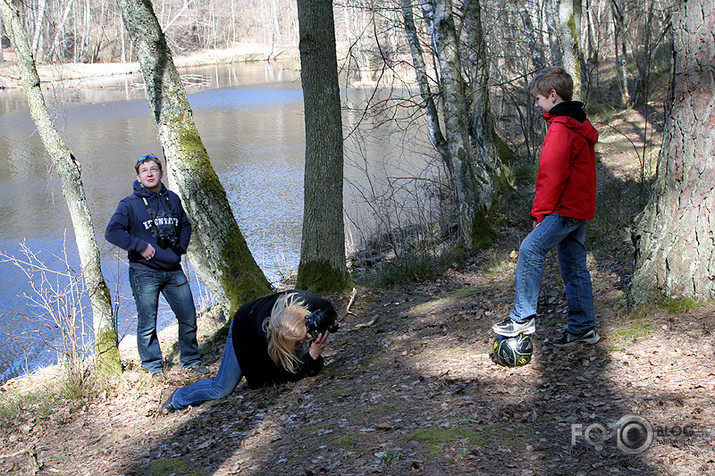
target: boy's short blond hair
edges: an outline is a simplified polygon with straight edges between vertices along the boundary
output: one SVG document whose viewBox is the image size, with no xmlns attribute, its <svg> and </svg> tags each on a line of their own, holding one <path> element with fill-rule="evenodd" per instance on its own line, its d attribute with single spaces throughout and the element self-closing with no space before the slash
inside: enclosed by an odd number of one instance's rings
<svg viewBox="0 0 715 476">
<path fill-rule="evenodd" d="M 561 67 L 554 66 L 546 68 L 538 72 L 529 84 L 528 89 L 531 94 L 535 96 L 537 93 L 545 97 L 549 95 L 551 90 L 555 90 L 558 95 L 565 101 L 571 101 L 573 94 L 573 81 L 570 75 Z"/>
</svg>

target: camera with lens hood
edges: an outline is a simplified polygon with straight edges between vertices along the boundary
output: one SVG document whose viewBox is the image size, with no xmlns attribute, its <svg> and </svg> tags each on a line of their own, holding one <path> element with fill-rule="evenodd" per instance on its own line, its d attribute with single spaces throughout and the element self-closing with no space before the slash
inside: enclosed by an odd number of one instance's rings
<svg viewBox="0 0 715 476">
<path fill-rule="evenodd" d="M 332 332 L 338 331 L 338 325 L 336 317 L 333 313 L 330 314 L 323 310 L 316 310 L 305 317 L 305 322 L 307 331 L 313 338 L 317 338 L 320 334 L 324 334 L 326 330 Z"/>
</svg>

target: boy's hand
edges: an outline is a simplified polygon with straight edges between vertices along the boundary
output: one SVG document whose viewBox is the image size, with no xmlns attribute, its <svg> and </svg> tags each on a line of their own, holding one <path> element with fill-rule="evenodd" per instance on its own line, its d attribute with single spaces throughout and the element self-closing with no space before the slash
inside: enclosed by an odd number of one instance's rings
<svg viewBox="0 0 715 476">
<path fill-rule="evenodd" d="M 540 222 L 534 222 L 536 221 L 532 222 L 532 229 L 533 229 L 537 228 L 540 224 Z"/>
</svg>

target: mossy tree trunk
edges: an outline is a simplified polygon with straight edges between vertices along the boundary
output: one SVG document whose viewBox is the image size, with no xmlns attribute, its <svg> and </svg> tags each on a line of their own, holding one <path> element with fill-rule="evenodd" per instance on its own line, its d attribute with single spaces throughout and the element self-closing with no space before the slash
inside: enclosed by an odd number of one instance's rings
<svg viewBox="0 0 715 476">
<path fill-rule="evenodd" d="M 145 83 L 149 105 L 157 126 L 158 136 L 166 159 L 170 186 L 181 198 L 193 228 L 189 257 L 198 275 L 225 309 L 232 314 L 241 304 L 271 292 L 270 285 L 251 254 L 232 212 L 224 189 L 210 163 L 208 155 L 199 135 L 183 84 L 149 0 L 118 0 L 125 27 L 133 43 Z"/>
<path fill-rule="evenodd" d="M 674 64 L 671 97 L 662 150 L 659 156 L 655 189 L 651 199 L 638 221 L 634 236 L 636 251 L 636 264 L 629 295 L 634 305 L 660 298 L 689 297 L 704 300 L 715 300 L 715 120 L 715 71 L 713 67 L 715 19 L 712 3 L 708 0 L 678 0 L 672 22 L 674 42 Z"/>
<path fill-rule="evenodd" d="M 585 100 L 582 89 L 583 59 L 583 54 L 581 48 L 581 18 L 582 4 L 581 0 L 559 0 L 559 18 L 561 33 L 561 43 L 563 54 L 563 68 L 571 75 L 573 82 L 574 100 Z"/>
<path fill-rule="evenodd" d="M 304 188 L 304 212 L 300 262 L 298 272 L 297 287 L 315 292 L 324 291 L 338 291 L 350 286 L 352 282 L 346 268 L 343 208 L 343 139 L 332 0 L 298 0 L 298 9 L 301 67 L 301 77 L 304 99 L 306 146 Z"/>
<path fill-rule="evenodd" d="M 110 293 L 101 271 L 99 250 L 95 238 L 93 225 L 83 186 L 79 164 L 53 124 L 49 115 L 40 86 L 40 80 L 27 38 L 16 9 L 10 0 L 0 0 L 0 9 L 22 78 L 22 85 L 28 99 L 29 109 L 42 141 L 50 156 L 61 182 L 62 192 L 69 209 L 78 249 L 83 276 L 91 302 L 95 340 L 95 356 L 97 369 L 104 374 L 120 374 L 122 369 L 119 354 L 117 336 L 114 325 Z"/>
<path fill-rule="evenodd" d="M 441 95 L 441 119 L 433 98 L 410 3 L 406 0 L 401 2 L 404 24 L 424 105 L 431 137 L 446 166 L 451 178 L 462 241 L 467 249 L 476 249 L 486 247 L 492 242 L 494 234 L 488 215 L 496 190 L 495 172 L 497 176 L 501 169 L 499 157 L 491 141 L 495 137 L 487 133 L 488 124 L 479 123 L 478 128 L 473 130 L 470 109 L 475 121 L 480 121 L 490 114 L 488 101 L 484 95 L 486 84 L 482 80 L 488 77 L 488 71 L 473 69 L 471 75 L 480 82 L 475 85 L 476 90 L 468 90 L 469 83 L 464 79 L 460 45 L 453 17 L 453 6 L 451 0 L 424 0 L 421 4 L 423 16 L 435 48 L 439 70 L 437 88 Z M 469 17 L 469 42 L 477 45 L 480 41 L 481 26 L 479 15 L 479 5 L 471 7 L 463 14 Z M 476 68 L 484 65 L 481 59 Z M 467 94 L 475 94 L 473 101 Z"/>
</svg>

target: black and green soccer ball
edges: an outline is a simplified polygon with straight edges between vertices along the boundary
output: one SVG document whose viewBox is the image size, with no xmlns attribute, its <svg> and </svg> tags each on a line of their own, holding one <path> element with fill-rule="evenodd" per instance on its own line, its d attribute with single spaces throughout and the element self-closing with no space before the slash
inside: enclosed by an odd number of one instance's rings
<svg viewBox="0 0 715 476">
<path fill-rule="evenodd" d="M 499 335 L 494 341 L 493 346 L 493 359 L 497 364 L 508 367 L 518 367 L 528 364 L 531 360 L 533 353 L 533 343 L 528 335 L 520 334 L 514 337 L 507 337 Z"/>
</svg>

